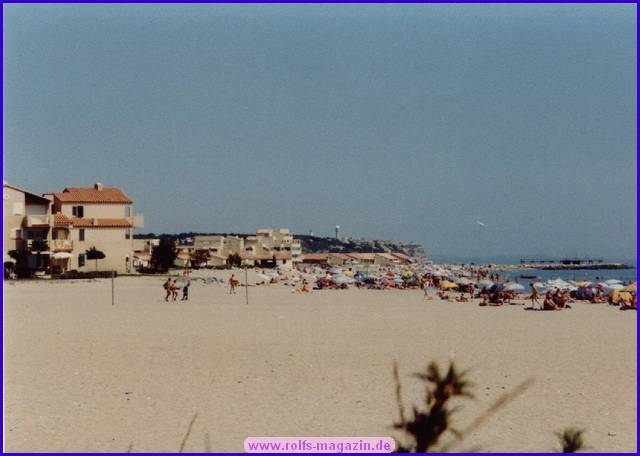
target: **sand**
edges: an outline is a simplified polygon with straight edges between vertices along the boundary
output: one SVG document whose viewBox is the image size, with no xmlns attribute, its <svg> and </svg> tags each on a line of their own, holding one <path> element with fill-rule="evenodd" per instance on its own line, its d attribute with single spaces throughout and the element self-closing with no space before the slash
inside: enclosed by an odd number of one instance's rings
<svg viewBox="0 0 640 456">
<path fill-rule="evenodd" d="M 184 451 L 242 451 L 246 436 L 400 436 L 390 425 L 398 417 L 391 366 L 398 360 L 406 405 L 420 402 L 424 387 L 409 375 L 435 360 L 445 366 L 452 357 L 460 368 L 468 368 L 476 400 L 461 400 L 453 423 L 461 429 L 503 394 L 531 377 L 535 383 L 452 450 L 513 451 L 552 451 L 559 446 L 553 433 L 571 425 L 587 429 L 586 440 L 594 451 L 631 452 L 636 451 L 636 314 L 607 306 L 576 303 L 571 310 L 559 312 L 525 312 L 522 307 L 480 308 L 476 303 L 425 301 L 420 291 L 329 290 L 300 295 L 281 285 L 250 287 L 250 303 L 246 306 L 243 292 L 229 296 L 225 287 L 193 282 L 189 302 L 163 302 L 162 278 L 126 277 L 116 279 L 116 306 L 111 306 L 110 280 L 4 284 L 5 402 L 5 450 L 12 452 L 64 451 L 69 452 L 178 452 L 190 421 L 197 414 Z"/>
</svg>

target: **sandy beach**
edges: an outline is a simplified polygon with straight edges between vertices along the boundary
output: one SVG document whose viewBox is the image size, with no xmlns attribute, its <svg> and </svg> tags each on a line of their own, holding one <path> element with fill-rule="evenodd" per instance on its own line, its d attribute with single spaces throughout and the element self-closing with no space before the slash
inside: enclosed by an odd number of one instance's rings
<svg viewBox="0 0 640 456">
<path fill-rule="evenodd" d="M 478 307 L 477 300 L 468 303 L 425 301 L 421 290 L 323 290 L 301 295 L 282 285 L 249 287 L 250 303 L 246 306 L 243 289 L 231 296 L 225 286 L 193 281 L 188 302 L 163 302 L 162 277 L 123 277 L 115 280 L 115 303 L 112 307 L 110 280 L 5 283 L 4 325 L 5 335 L 5 450 L 10 452 L 43 451 L 80 452 L 178 452 L 190 420 L 197 415 L 184 451 L 242 451 L 246 436 L 400 436 L 390 426 L 398 416 L 392 372 L 394 359 L 399 363 L 405 405 L 421 403 L 424 387 L 409 375 L 436 359 L 444 367 L 451 357 L 461 369 L 468 369 L 476 399 L 457 401 L 460 407 L 453 424 L 462 429 L 504 393 L 532 377 L 535 384 L 452 450 L 547 452 L 558 448 L 554 433 L 570 426 L 586 428 L 586 441 L 593 451 L 636 452 L 636 312 L 623 312 L 609 306 L 575 303 L 572 309 L 558 312 L 525 312 L 522 306 Z"/>
</svg>

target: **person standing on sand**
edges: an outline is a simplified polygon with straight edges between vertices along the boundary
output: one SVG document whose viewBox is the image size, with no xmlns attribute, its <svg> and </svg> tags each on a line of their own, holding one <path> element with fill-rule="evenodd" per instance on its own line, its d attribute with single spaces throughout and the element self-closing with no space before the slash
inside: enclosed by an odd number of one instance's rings
<svg viewBox="0 0 640 456">
<path fill-rule="evenodd" d="M 535 308 L 534 304 L 538 304 L 539 307 L 540 305 L 538 298 L 538 293 L 533 283 L 530 283 L 530 287 L 532 291 L 530 298 L 531 300 L 531 309 L 533 309 Z"/>
<path fill-rule="evenodd" d="M 178 288 L 177 281 L 178 280 L 174 279 L 171 285 L 172 300 L 175 301 L 176 301 L 178 294 Z"/>
<path fill-rule="evenodd" d="M 182 296 L 181 300 L 184 301 L 184 300 L 188 300 L 189 296 L 188 295 L 190 283 L 190 281 L 187 281 L 185 285 L 183 286 L 182 291 Z"/>
<path fill-rule="evenodd" d="M 167 303 L 172 292 L 171 289 L 171 279 L 169 278 L 164 282 L 163 287 L 164 288 L 166 292 L 165 301 L 167 301 Z"/>
<path fill-rule="evenodd" d="M 235 289 L 237 284 L 237 280 L 234 275 L 235 274 L 232 274 L 229 280 L 229 284 L 230 288 L 229 293 L 232 294 L 236 294 L 236 293 Z"/>
</svg>

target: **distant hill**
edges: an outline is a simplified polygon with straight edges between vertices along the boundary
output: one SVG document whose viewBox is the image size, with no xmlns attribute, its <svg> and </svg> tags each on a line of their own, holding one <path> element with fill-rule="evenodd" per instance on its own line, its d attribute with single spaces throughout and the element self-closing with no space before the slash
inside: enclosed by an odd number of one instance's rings
<svg viewBox="0 0 640 456">
<path fill-rule="evenodd" d="M 413 243 L 407 243 L 398 241 L 382 240 L 355 239 L 351 238 L 339 239 L 332 237 L 320 237 L 309 235 L 294 235 L 294 238 L 301 241 L 303 253 L 337 253 L 344 252 L 375 253 L 396 252 L 405 254 L 415 258 L 422 259 L 426 259 L 426 253 L 421 245 Z M 200 235 L 240 236 L 241 237 L 253 236 L 255 234 L 237 233 L 213 233 L 188 232 L 176 234 L 157 234 L 153 233 L 139 234 L 134 235 L 134 239 L 168 238 L 173 240 L 179 244 L 184 244 L 194 237 Z"/>
</svg>

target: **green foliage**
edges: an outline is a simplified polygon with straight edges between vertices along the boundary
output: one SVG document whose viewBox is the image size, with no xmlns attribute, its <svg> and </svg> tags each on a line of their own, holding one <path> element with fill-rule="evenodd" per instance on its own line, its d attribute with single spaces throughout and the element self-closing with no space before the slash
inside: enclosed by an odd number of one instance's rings
<svg viewBox="0 0 640 456">
<path fill-rule="evenodd" d="M 159 245 L 154 247 L 152 252 L 151 263 L 158 272 L 167 272 L 174 264 L 177 254 L 175 243 L 172 239 L 164 238 L 160 240 Z"/>
<path fill-rule="evenodd" d="M 561 445 L 561 453 L 574 453 L 586 449 L 583 434 L 584 436 L 585 430 L 583 429 L 572 428 L 568 428 L 561 432 L 556 433 Z"/>
<path fill-rule="evenodd" d="M 210 257 L 210 252 L 206 249 L 197 249 L 192 253 L 191 258 L 192 264 L 199 266 L 206 264 Z"/>
<path fill-rule="evenodd" d="M 31 242 L 30 251 L 36 253 L 36 269 L 40 270 L 41 258 L 41 252 L 47 251 L 49 248 L 48 242 L 44 239 L 35 239 Z"/>
<path fill-rule="evenodd" d="M 228 255 L 227 262 L 227 264 L 233 267 L 240 267 L 242 263 L 242 260 L 239 254 L 235 253 Z"/>
<path fill-rule="evenodd" d="M 28 266 L 28 252 L 24 250 L 12 250 L 7 253 L 11 258 L 15 260 L 15 272 L 18 278 L 27 278 L 32 276 L 32 272 Z"/>
<path fill-rule="evenodd" d="M 103 259 L 107 256 L 103 253 L 103 252 L 99 250 L 94 246 L 87 250 L 86 251 L 86 258 L 89 260 L 95 260 L 95 270 L 97 271 L 98 260 Z"/>
</svg>

